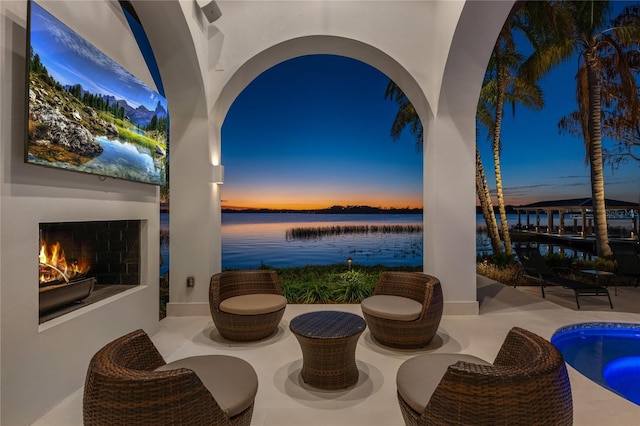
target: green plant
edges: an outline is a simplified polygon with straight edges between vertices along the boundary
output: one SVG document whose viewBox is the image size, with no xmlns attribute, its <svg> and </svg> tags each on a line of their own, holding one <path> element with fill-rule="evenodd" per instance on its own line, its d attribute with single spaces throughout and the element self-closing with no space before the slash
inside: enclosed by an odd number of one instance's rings
<svg viewBox="0 0 640 426">
<path fill-rule="evenodd" d="M 511 265 L 515 264 L 515 255 L 503 252 L 495 254 L 490 254 L 484 253 L 477 256 L 477 263 L 488 263 L 502 268 Z"/>
<path fill-rule="evenodd" d="M 275 270 L 279 276 L 284 295 L 290 303 L 357 303 L 372 293 L 381 271 L 400 271 L 419 272 L 423 270 L 421 266 L 403 266 L 393 267 L 382 265 L 365 266 L 361 265 L 352 265 L 352 269 L 348 271 L 348 266 L 344 264 L 320 265 L 309 265 L 301 267 L 277 268 L 262 264 L 259 269 Z"/>
<path fill-rule="evenodd" d="M 504 284 L 521 283 L 523 280 L 524 271 L 521 265 L 517 263 L 513 263 L 508 265 L 502 266 L 497 265 L 487 262 L 479 262 L 476 269 L 478 274 L 489 278 Z"/>
<path fill-rule="evenodd" d="M 328 278 L 333 290 L 333 298 L 336 302 L 343 303 L 359 303 L 365 298 L 371 295 L 375 286 L 376 278 L 373 274 L 367 274 L 359 270 L 352 270 L 338 274 L 331 274 Z"/>
<path fill-rule="evenodd" d="M 315 282 L 309 284 L 303 288 L 299 302 L 301 303 L 311 304 L 316 303 L 327 303 L 332 301 L 333 292 L 330 285 L 325 282 Z"/>
</svg>

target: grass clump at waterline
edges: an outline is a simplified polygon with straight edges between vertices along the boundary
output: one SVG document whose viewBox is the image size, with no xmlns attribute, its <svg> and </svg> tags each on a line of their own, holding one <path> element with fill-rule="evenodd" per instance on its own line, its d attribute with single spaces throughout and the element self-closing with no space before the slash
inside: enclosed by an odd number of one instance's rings
<svg viewBox="0 0 640 426">
<path fill-rule="evenodd" d="M 286 230 L 286 236 L 287 240 L 295 240 L 318 239 L 335 236 L 348 235 L 386 234 L 406 234 L 421 233 L 423 229 L 421 225 L 341 225 L 314 227 L 297 227 Z"/>
<path fill-rule="evenodd" d="M 409 266 L 393 267 L 382 265 L 369 266 L 357 265 L 352 265 L 350 271 L 348 266 L 344 264 L 335 264 L 331 265 L 310 265 L 302 267 L 294 267 L 278 268 L 262 265 L 261 269 L 275 270 L 278 274 L 284 294 L 289 303 L 313 304 L 318 303 L 359 303 L 365 298 L 372 294 L 381 272 L 386 271 L 398 271 L 421 272 L 422 266 Z"/>
</svg>

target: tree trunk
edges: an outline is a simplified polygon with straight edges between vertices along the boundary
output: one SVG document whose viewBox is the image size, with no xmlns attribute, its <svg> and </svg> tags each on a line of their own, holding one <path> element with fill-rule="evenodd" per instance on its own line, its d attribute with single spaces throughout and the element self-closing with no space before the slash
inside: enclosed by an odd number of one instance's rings
<svg viewBox="0 0 640 426">
<path fill-rule="evenodd" d="M 613 255 L 608 242 L 607 219 L 606 215 L 604 181 L 602 148 L 601 129 L 602 112 L 601 107 L 601 87 L 597 63 L 597 53 L 594 47 L 585 51 L 585 60 L 587 68 L 589 103 L 588 129 L 589 133 L 588 152 L 589 156 L 593 212 L 595 231 L 597 256 L 602 257 L 609 257 Z"/>
<path fill-rule="evenodd" d="M 493 150 L 493 155 L 495 174 L 497 199 L 498 203 L 502 234 L 502 238 L 504 242 L 504 249 L 507 254 L 512 254 L 511 242 L 505 205 L 503 191 L 500 161 L 501 141 L 501 123 L 503 115 L 503 111 L 507 80 L 504 74 L 506 70 L 502 66 L 498 65 L 497 82 L 498 89 L 496 100 L 496 110 L 495 123 L 492 146 Z"/>
<path fill-rule="evenodd" d="M 498 254 L 502 253 L 502 247 L 497 224 L 493 210 L 493 206 L 491 200 L 489 192 L 488 185 L 482 162 L 478 148 L 476 146 L 476 190 L 481 206 L 492 248 L 493 254 Z"/>
</svg>

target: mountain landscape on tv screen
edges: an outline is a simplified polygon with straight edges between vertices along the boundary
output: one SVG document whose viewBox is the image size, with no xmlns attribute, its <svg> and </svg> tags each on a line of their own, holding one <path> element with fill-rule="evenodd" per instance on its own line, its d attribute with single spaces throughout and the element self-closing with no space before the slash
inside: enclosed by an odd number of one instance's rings
<svg viewBox="0 0 640 426">
<path fill-rule="evenodd" d="M 32 1 L 29 62 L 28 105 L 28 137 L 26 161 L 35 164 L 160 185 L 165 183 L 167 162 L 169 122 L 165 99 Z"/>
</svg>

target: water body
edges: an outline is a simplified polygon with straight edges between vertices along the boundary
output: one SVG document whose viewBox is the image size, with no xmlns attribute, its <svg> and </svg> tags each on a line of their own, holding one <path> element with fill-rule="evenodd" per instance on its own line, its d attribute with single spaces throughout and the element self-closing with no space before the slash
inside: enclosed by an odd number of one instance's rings
<svg viewBox="0 0 640 426">
<path fill-rule="evenodd" d="M 285 267 L 342 263 L 346 264 L 348 258 L 352 258 L 354 264 L 368 265 L 383 264 L 391 266 L 411 265 L 418 266 L 423 264 L 422 242 L 423 238 L 422 233 L 379 233 L 335 235 L 302 240 L 287 238 L 286 233 L 288 229 L 302 227 L 354 226 L 365 225 L 414 225 L 422 223 L 422 215 L 348 215 L 285 213 L 222 213 L 222 268 L 256 268 L 263 264 L 275 267 Z"/>
<path fill-rule="evenodd" d="M 419 266 L 423 264 L 423 244 L 423 236 L 421 232 L 413 233 L 380 233 L 335 235 L 310 239 L 295 239 L 287 238 L 287 230 L 293 228 L 375 225 L 422 225 L 422 215 L 344 215 L 289 213 L 223 213 L 221 234 L 222 242 L 222 268 L 258 268 L 262 264 L 274 267 L 286 267 L 346 263 L 350 256 L 355 264 L 369 265 L 382 264 L 392 266 Z M 482 215 L 476 215 L 476 226 L 478 230 L 476 240 L 476 253 L 491 252 L 490 242 L 483 231 L 485 224 Z M 163 261 L 160 273 L 164 274 L 169 268 L 169 244 L 162 244 L 160 248 Z M 168 229 L 169 223 L 168 213 L 160 213 L 160 229 Z M 508 215 L 509 226 L 517 225 L 517 214 Z M 541 225 L 546 226 L 546 215 L 541 215 Z M 548 250 L 544 244 L 539 247 L 544 255 Z M 569 256 L 580 254 L 569 251 L 564 252 Z M 557 217 L 553 221 L 559 223 Z"/>
<path fill-rule="evenodd" d="M 159 183 L 164 182 L 164 161 L 163 157 L 154 156 L 149 149 L 132 143 L 109 139 L 105 137 L 100 136 L 96 138 L 103 148 L 103 152 L 87 162 L 79 165 L 72 165 L 62 162 L 49 162 L 30 156 L 29 161 L 40 164 L 119 178 L 150 183 Z"/>
</svg>

